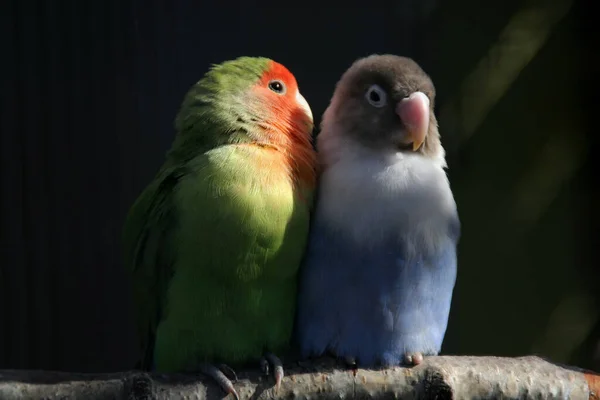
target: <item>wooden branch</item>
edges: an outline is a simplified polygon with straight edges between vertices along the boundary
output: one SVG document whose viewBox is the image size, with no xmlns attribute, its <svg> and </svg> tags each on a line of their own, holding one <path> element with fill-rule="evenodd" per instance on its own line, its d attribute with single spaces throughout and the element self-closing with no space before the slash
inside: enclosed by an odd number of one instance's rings
<svg viewBox="0 0 600 400">
<path fill-rule="evenodd" d="M 237 372 L 239 379 L 235 385 L 242 399 L 376 399 L 506 399 L 600 399 L 600 375 L 573 367 L 556 365 L 534 356 L 516 358 L 451 356 L 427 357 L 422 364 L 413 368 L 395 368 L 384 370 L 357 370 L 355 375 L 353 371 L 343 368 L 330 359 L 322 359 L 308 365 L 288 365 L 279 394 L 274 394 L 273 379 L 260 374 L 258 370 Z M 201 376 L 191 375 L 167 375 L 135 371 L 107 374 L 89 374 L 41 371 L 15 370 L 0 370 L 0 400 L 25 399 L 187 399 L 214 400 L 226 397 L 222 390 Z"/>
</svg>

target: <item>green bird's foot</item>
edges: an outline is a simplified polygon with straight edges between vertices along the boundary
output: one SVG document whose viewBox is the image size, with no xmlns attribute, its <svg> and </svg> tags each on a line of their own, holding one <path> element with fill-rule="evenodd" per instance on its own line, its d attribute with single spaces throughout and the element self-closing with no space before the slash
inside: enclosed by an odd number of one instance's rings
<svg viewBox="0 0 600 400">
<path fill-rule="evenodd" d="M 278 394 L 281 384 L 281 382 L 284 376 L 284 372 L 281 360 L 278 357 L 271 353 L 266 353 L 260 360 L 261 369 L 265 375 L 269 375 L 269 371 L 270 363 L 273 367 L 273 372 L 276 384 L 275 385 L 275 390 Z"/>
<path fill-rule="evenodd" d="M 224 364 L 220 364 L 218 368 L 211 364 L 204 363 L 199 366 L 200 372 L 210 378 L 218 384 L 224 391 L 233 395 L 236 400 L 239 400 L 239 396 L 233 385 L 232 381 L 225 375 L 227 374 L 232 375 L 232 379 L 237 380 L 237 376 L 234 370 L 228 366 Z"/>
<path fill-rule="evenodd" d="M 218 369 L 225 374 L 228 378 L 234 382 L 237 382 L 238 378 L 236 373 L 232 368 L 227 365 L 223 363 L 222 363 L 218 365 Z"/>
</svg>

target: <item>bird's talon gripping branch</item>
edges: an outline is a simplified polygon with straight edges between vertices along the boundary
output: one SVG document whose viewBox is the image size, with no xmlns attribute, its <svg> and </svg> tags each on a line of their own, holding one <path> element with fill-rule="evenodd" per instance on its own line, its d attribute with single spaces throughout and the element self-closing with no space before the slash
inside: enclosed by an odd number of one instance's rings
<svg viewBox="0 0 600 400">
<path fill-rule="evenodd" d="M 236 372 L 232 368 L 227 365 L 223 363 L 218 365 L 218 369 L 224 373 L 228 378 L 234 382 L 237 382 L 238 378 Z"/>
<path fill-rule="evenodd" d="M 423 357 L 422 353 L 418 352 L 414 352 L 416 353 L 409 353 L 405 354 L 404 360 L 407 365 L 414 365 L 414 366 L 418 365 L 423 362 Z"/>
<path fill-rule="evenodd" d="M 261 366 L 265 371 L 263 360 L 267 360 L 266 367 L 267 372 L 269 363 L 273 366 L 273 374 L 276 382 L 275 386 L 276 394 L 279 391 L 283 377 L 284 377 L 284 372 L 281 360 L 278 357 L 271 353 L 266 353 L 261 360 Z"/>
<path fill-rule="evenodd" d="M 344 362 L 349 366 L 354 368 L 355 366 L 356 368 L 356 361 L 355 357 L 349 356 L 345 356 L 344 358 Z"/>
<path fill-rule="evenodd" d="M 344 364 L 351 369 L 353 376 L 356 376 L 358 371 L 358 364 L 357 366 L 356 358 L 351 356 L 344 356 L 343 359 Z"/>
<path fill-rule="evenodd" d="M 358 366 L 356 360 L 356 358 L 351 356 L 346 356 L 344 357 L 344 361 L 347 365 L 347 366 L 351 368 L 353 376 L 356 377 L 358 370 Z"/>
<path fill-rule="evenodd" d="M 232 383 L 230 379 L 218 368 L 211 364 L 203 363 L 205 364 L 200 364 L 199 368 L 200 372 L 214 380 L 224 391 L 233 395 L 235 400 L 239 400 L 239 396 Z M 231 368 L 229 368 L 232 372 Z"/>
<path fill-rule="evenodd" d="M 269 375 L 269 363 L 265 357 L 264 356 L 259 360 L 261 371 L 262 371 L 264 375 Z"/>
</svg>

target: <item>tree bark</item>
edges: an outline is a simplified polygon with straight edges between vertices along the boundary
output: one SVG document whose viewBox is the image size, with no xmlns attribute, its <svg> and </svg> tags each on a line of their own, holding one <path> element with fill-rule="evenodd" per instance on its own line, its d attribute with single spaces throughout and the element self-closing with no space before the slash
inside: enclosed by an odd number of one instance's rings
<svg viewBox="0 0 600 400">
<path fill-rule="evenodd" d="M 238 380 L 235 385 L 241 399 L 259 400 L 264 399 L 437 399 L 600 399 L 600 374 L 573 367 L 557 365 L 535 356 L 512 358 L 456 356 L 427 357 L 421 365 L 411 368 L 400 367 L 382 370 L 346 369 L 328 358 L 312 362 L 286 366 L 286 374 L 279 392 L 275 393 L 272 377 L 266 377 L 257 371 L 238 371 Z M 46 371 L 12 370 L 0 370 L 0 400 L 25 399 L 188 399 L 211 400 L 222 399 L 226 395 L 221 389 L 200 375 L 147 373 L 138 371 L 104 374 L 88 374 Z"/>
</svg>

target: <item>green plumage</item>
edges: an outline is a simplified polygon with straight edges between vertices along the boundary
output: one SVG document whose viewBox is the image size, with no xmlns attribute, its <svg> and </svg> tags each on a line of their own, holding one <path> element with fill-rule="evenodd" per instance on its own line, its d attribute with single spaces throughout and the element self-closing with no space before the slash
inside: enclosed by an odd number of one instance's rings
<svg viewBox="0 0 600 400">
<path fill-rule="evenodd" d="M 289 343 L 295 312 L 297 272 L 305 246 L 309 217 L 308 202 L 300 198 L 292 182 L 268 151 L 256 146 L 242 145 L 252 142 L 260 104 L 252 104 L 245 95 L 268 67 L 268 59 L 242 58 L 215 67 L 188 92 L 176 120 L 177 136 L 164 164 L 152 183 L 145 189 L 129 211 L 124 230 L 125 263 L 133 275 L 134 292 L 143 357 L 141 368 L 150 368 L 153 360 L 158 371 L 179 371 L 193 368 L 200 362 L 239 363 L 258 359 L 266 350 L 274 352 L 283 351 Z"/>
</svg>

